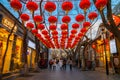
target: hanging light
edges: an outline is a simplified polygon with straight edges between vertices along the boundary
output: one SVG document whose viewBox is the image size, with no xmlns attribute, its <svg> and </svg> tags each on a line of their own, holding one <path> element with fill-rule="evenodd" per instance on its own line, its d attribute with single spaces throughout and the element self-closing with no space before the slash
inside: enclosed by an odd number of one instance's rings
<svg viewBox="0 0 120 80">
<path fill-rule="evenodd" d="M 37 3 L 33 2 L 34 1 L 29 1 L 26 5 L 27 9 L 31 11 L 32 12 L 33 12 L 38 9 L 38 7 Z"/>
<path fill-rule="evenodd" d="M 61 34 L 63 35 L 67 35 L 68 33 L 68 31 L 62 31 Z"/>
<path fill-rule="evenodd" d="M 42 16 L 38 15 L 35 15 L 33 19 L 34 19 L 34 20 L 37 24 L 42 22 L 43 20 Z"/>
<path fill-rule="evenodd" d="M 46 27 L 42 24 L 38 24 L 37 27 L 38 29 L 42 30 Z"/>
<path fill-rule="evenodd" d="M 69 23 L 71 20 L 72 19 L 68 16 L 64 16 L 62 19 L 62 22 L 67 23 Z"/>
<path fill-rule="evenodd" d="M 86 28 L 82 28 L 81 31 L 83 34 L 88 30 Z"/>
<path fill-rule="evenodd" d="M 67 30 L 68 29 L 68 25 L 66 24 L 62 24 L 61 26 L 61 30 Z"/>
<path fill-rule="evenodd" d="M 72 28 L 74 29 L 78 29 L 79 28 L 79 24 L 78 23 L 74 23 L 73 25 L 72 23 Z"/>
<path fill-rule="evenodd" d="M 97 16 L 98 16 L 96 12 L 92 12 L 88 14 L 88 18 L 91 20 L 95 20 L 93 19 L 97 18 Z"/>
<path fill-rule="evenodd" d="M 32 32 L 34 35 L 37 34 L 38 34 L 38 30 L 37 29 L 33 29 Z"/>
<path fill-rule="evenodd" d="M 10 3 L 11 7 L 15 10 L 17 11 L 21 9 L 22 7 L 22 5 L 19 0 L 11 0 Z"/>
<path fill-rule="evenodd" d="M 97 0 L 95 4 L 96 8 L 99 10 L 103 10 L 103 9 L 107 4 L 107 0 Z"/>
<path fill-rule="evenodd" d="M 49 22 L 52 23 L 52 24 L 57 22 L 57 18 L 54 16 L 50 16 L 48 19 Z"/>
<path fill-rule="evenodd" d="M 117 27 L 120 23 L 120 17 L 113 15 L 112 16 L 114 21 Z"/>
<path fill-rule="evenodd" d="M 76 31 L 78 30 L 75 29 L 71 30 L 72 35 L 73 34 L 76 34 L 78 32 Z"/>
<path fill-rule="evenodd" d="M 56 31 L 52 31 L 52 33 L 51 33 L 53 36 L 58 35 L 58 31 L 54 30 Z"/>
<path fill-rule="evenodd" d="M 81 0 L 80 5 L 79 3 L 79 7 L 85 11 L 89 8 L 91 4 L 90 1 L 91 0 Z"/>
<path fill-rule="evenodd" d="M 46 30 L 42 30 L 42 34 L 44 35 L 47 35 L 48 33 L 48 31 Z"/>
<path fill-rule="evenodd" d="M 72 2 L 68 1 L 66 1 L 62 3 L 62 8 L 65 12 L 66 11 L 67 14 L 73 7 L 73 6 Z"/>
<path fill-rule="evenodd" d="M 82 14 L 78 14 L 75 19 L 77 22 L 82 22 L 85 18 Z"/>
<path fill-rule="evenodd" d="M 22 21 L 28 21 L 29 19 L 29 15 L 27 14 L 21 14 L 20 17 Z"/>
<path fill-rule="evenodd" d="M 83 25 L 84 28 L 86 28 L 90 27 L 91 23 L 89 22 L 84 22 Z"/>
<path fill-rule="evenodd" d="M 51 13 L 52 12 L 56 9 L 56 6 L 54 2 L 46 2 L 45 7 L 44 5 L 44 9 Z"/>
<path fill-rule="evenodd" d="M 31 30 L 33 27 L 34 29 L 34 24 L 30 22 L 29 21 L 26 25 L 27 28 Z"/>
<path fill-rule="evenodd" d="M 56 30 L 57 26 L 55 25 L 51 25 L 50 24 L 49 29 L 53 31 Z"/>
</svg>

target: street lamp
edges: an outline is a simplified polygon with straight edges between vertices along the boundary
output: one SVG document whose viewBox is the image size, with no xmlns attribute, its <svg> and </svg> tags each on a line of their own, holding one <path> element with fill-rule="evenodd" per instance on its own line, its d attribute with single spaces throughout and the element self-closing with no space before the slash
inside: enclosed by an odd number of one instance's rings
<svg viewBox="0 0 120 80">
<path fill-rule="evenodd" d="M 102 27 L 102 35 L 104 47 L 105 58 L 106 66 L 106 75 L 109 75 L 109 69 L 107 57 L 106 48 L 106 40 L 105 42 L 106 36 L 106 31 L 104 27 Z"/>
</svg>

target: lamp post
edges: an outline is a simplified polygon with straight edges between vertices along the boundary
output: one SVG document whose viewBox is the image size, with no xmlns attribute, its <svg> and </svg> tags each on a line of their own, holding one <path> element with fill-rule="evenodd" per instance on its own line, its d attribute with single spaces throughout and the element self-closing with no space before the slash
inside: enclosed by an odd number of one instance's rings
<svg viewBox="0 0 120 80">
<path fill-rule="evenodd" d="M 104 27 L 102 27 L 102 35 L 104 47 L 105 58 L 106 68 L 106 75 L 109 75 L 109 69 L 107 57 L 106 48 L 106 40 L 105 42 L 106 36 L 106 32 Z"/>
</svg>

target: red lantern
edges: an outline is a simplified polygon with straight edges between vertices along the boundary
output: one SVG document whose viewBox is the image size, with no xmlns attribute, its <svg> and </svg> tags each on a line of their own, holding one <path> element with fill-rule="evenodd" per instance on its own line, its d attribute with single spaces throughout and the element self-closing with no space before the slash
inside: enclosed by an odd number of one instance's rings
<svg viewBox="0 0 120 80">
<path fill-rule="evenodd" d="M 57 18 L 54 16 L 50 16 L 48 19 L 48 20 L 50 23 L 54 23 L 57 22 Z"/>
<path fill-rule="evenodd" d="M 72 28 L 75 29 L 79 28 L 79 24 L 78 23 L 74 23 L 73 25 L 72 23 Z"/>
<path fill-rule="evenodd" d="M 100 10 L 102 10 L 107 4 L 107 0 L 97 0 L 95 4 L 96 8 Z"/>
<path fill-rule="evenodd" d="M 92 44 L 92 48 L 95 49 L 96 47 L 96 45 L 94 44 Z"/>
<path fill-rule="evenodd" d="M 91 4 L 90 1 L 91 0 L 81 0 L 80 5 L 79 3 L 79 7 L 85 11 L 89 8 Z"/>
<path fill-rule="evenodd" d="M 32 32 L 34 34 L 38 34 L 38 30 L 37 29 L 33 29 Z"/>
<path fill-rule="evenodd" d="M 51 34 L 55 36 L 56 35 L 58 35 L 58 32 L 56 30 L 51 33 Z"/>
<path fill-rule="evenodd" d="M 56 8 L 56 7 L 55 3 L 51 2 L 47 2 L 44 7 L 48 12 L 53 12 Z"/>
<path fill-rule="evenodd" d="M 42 30 L 42 34 L 44 35 L 47 35 L 48 33 L 48 31 L 46 30 Z"/>
<path fill-rule="evenodd" d="M 43 30 L 45 28 L 43 24 L 38 24 L 37 27 L 38 29 Z"/>
<path fill-rule="evenodd" d="M 61 34 L 63 35 L 67 35 L 69 33 L 66 31 L 62 31 Z"/>
<path fill-rule="evenodd" d="M 78 14 L 75 19 L 76 19 L 77 22 L 82 22 L 85 18 L 82 14 Z"/>
<path fill-rule="evenodd" d="M 19 0 L 11 0 L 10 3 L 11 7 L 15 10 L 17 11 L 21 9 L 22 7 L 22 5 Z"/>
<path fill-rule="evenodd" d="M 42 16 L 38 15 L 34 16 L 34 20 L 37 24 L 38 23 L 40 22 L 40 24 L 43 20 Z"/>
<path fill-rule="evenodd" d="M 55 25 L 50 25 L 49 28 L 51 30 L 56 30 L 57 26 Z"/>
<path fill-rule="evenodd" d="M 86 28 L 82 28 L 81 31 L 83 34 L 88 30 Z"/>
<path fill-rule="evenodd" d="M 120 23 L 120 17 L 113 15 L 112 16 L 114 21 L 117 27 Z"/>
<path fill-rule="evenodd" d="M 96 17 L 97 19 L 97 15 L 98 16 L 96 12 L 93 12 L 89 13 L 88 17 L 90 20 L 94 20 Z"/>
<path fill-rule="evenodd" d="M 84 22 L 83 25 L 84 28 L 88 28 L 91 24 L 90 22 Z"/>
<path fill-rule="evenodd" d="M 67 30 L 68 29 L 68 25 L 66 24 L 62 24 L 61 26 L 61 30 Z"/>
<path fill-rule="evenodd" d="M 41 35 L 42 34 L 37 33 L 36 36 L 38 38 L 42 38 Z"/>
<path fill-rule="evenodd" d="M 62 22 L 67 23 L 69 23 L 71 20 L 72 19 L 68 16 L 64 16 L 62 19 Z"/>
<path fill-rule="evenodd" d="M 34 28 L 34 24 L 30 22 L 26 24 L 26 26 L 29 30 L 30 29 Z"/>
<path fill-rule="evenodd" d="M 62 4 L 62 9 L 67 12 L 71 10 L 73 7 L 73 6 L 72 2 L 68 1 L 64 2 Z"/>
<path fill-rule="evenodd" d="M 78 31 L 74 29 L 72 30 L 71 31 L 72 34 L 76 34 L 77 32 Z"/>
<path fill-rule="evenodd" d="M 21 18 L 22 21 L 28 21 L 29 19 L 29 15 L 25 14 L 21 14 L 20 18 Z"/>
<path fill-rule="evenodd" d="M 72 33 L 70 36 L 71 39 L 75 37 L 74 33 L 73 35 Z"/>
<path fill-rule="evenodd" d="M 34 1 L 29 1 L 26 5 L 27 9 L 31 11 L 32 12 L 38 9 L 38 7 L 37 3 L 33 2 Z"/>
<path fill-rule="evenodd" d="M 85 34 L 82 33 L 79 33 L 78 36 L 81 37 Z"/>
</svg>

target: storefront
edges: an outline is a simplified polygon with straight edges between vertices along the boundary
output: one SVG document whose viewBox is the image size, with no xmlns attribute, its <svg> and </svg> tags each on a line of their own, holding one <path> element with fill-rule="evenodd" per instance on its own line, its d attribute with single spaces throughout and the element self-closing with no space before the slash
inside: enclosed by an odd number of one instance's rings
<svg viewBox="0 0 120 80">
<path fill-rule="evenodd" d="M 36 53 L 35 48 L 35 43 L 34 43 L 31 41 L 29 41 L 28 44 L 27 57 L 28 64 L 28 68 L 35 68 L 36 65 L 35 64 Z"/>
<path fill-rule="evenodd" d="M 1 25 L 0 28 L 0 59 L 1 57 L 0 64 L 1 62 L 0 66 L 1 66 L 3 61 L 2 62 L 3 58 L 4 54 L 5 56 L 4 52 L 5 54 L 6 45 L 7 47 L 8 45 L 8 49 L 5 57 L 4 67 L 3 68 L 3 73 L 9 73 L 11 69 L 12 70 L 17 70 L 19 67 L 21 63 L 21 53 L 20 55 L 22 47 L 21 43 L 22 45 L 22 40 L 21 36 L 20 36 L 16 34 L 17 30 L 17 27 L 19 26 L 15 26 L 14 30 L 11 36 L 10 35 L 9 44 L 7 45 L 7 39 L 13 26 L 14 26 L 14 21 L 9 18 L 6 16 L 5 15 L 2 19 Z M 14 46 L 14 51 L 13 49 Z"/>
</svg>

